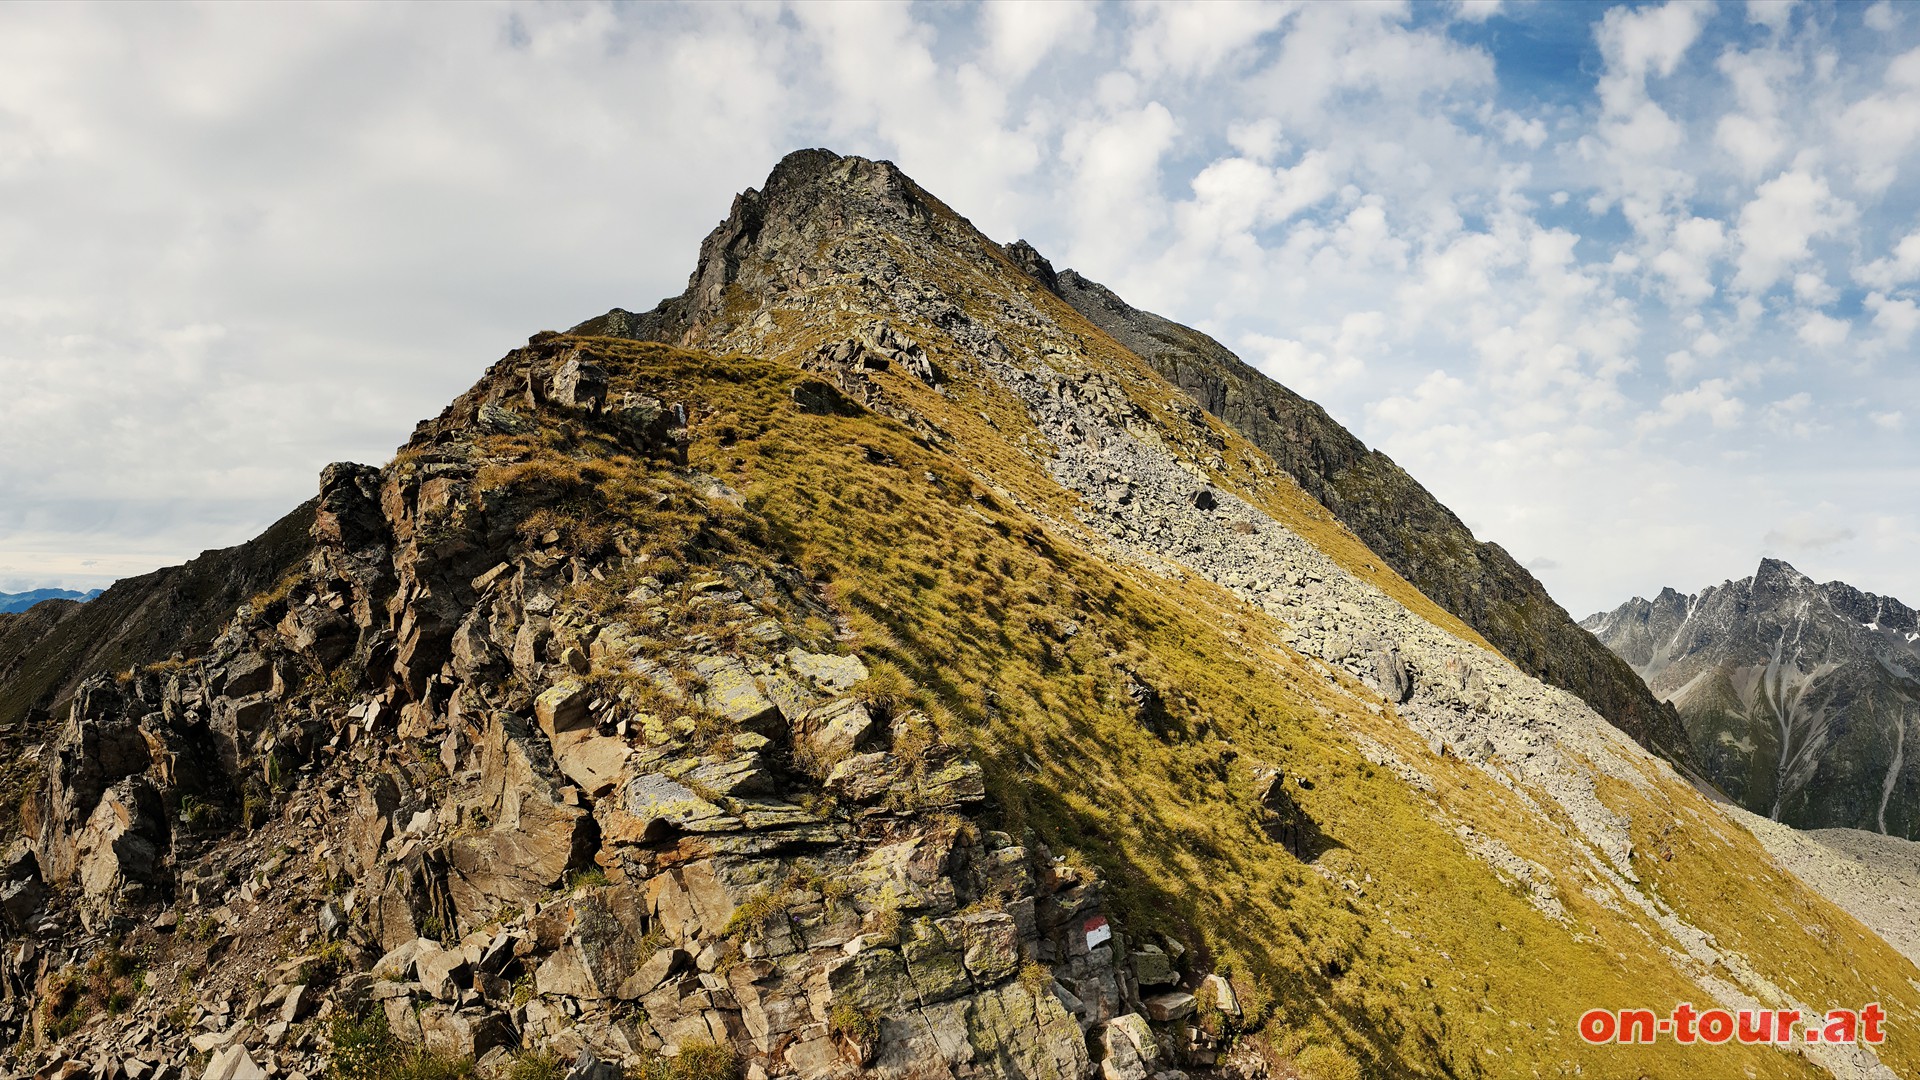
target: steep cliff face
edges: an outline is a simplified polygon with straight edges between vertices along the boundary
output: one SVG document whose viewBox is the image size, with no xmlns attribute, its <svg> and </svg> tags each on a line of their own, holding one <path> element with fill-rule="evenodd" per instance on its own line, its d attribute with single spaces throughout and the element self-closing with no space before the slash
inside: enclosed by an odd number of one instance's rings
<svg viewBox="0 0 1920 1080">
<path fill-rule="evenodd" d="M 1920 630 L 1913 608 L 1836 582 L 1817 584 L 1781 560 L 1763 559 L 1755 574 L 1686 596 L 1667 588 L 1651 601 L 1637 597 L 1611 612 L 1592 615 L 1584 623 L 1645 678 L 1654 691 L 1678 707 L 1703 770 L 1748 809 L 1798 827 L 1864 829 L 1910 838 L 1920 829 L 1920 757 L 1908 743 L 1920 716 Z"/>
<path fill-rule="evenodd" d="M 205 654 L 83 683 L 58 735 L 37 751 L 24 842 L 0 868 L 0 915 L 31 949 L 0 949 L 1 1019 L 29 1036 L 4 1064 L 24 1073 L 132 1056 L 167 1072 L 379 1076 L 469 1057 L 491 1076 L 1042 1077 L 1639 1075 L 1698 1065 L 1702 1047 L 1585 1045 L 1574 1022 L 1593 1003 L 1669 1008 L 1678 1001 L 1920 1009 L 1909 961 L 1777 867 L 1750 835 L 1579 699 L 1529 676 L 1393 570 L 1244 435 L 1218 420 L 891 165 L 812 150 L 791 157 L 709 237 L 687 293 L 643 315 L 617 311 L 511 352 L 382 468 L 336 465 L 324 474 L 301 573 L 239 610 Z M 1920 1044 L 1898 1028 L 1882 1048 L 1718 1046 L 1711 1063 L 1729 1074 L 1887 1076 L 1920 1070 Z"/>
</svg>

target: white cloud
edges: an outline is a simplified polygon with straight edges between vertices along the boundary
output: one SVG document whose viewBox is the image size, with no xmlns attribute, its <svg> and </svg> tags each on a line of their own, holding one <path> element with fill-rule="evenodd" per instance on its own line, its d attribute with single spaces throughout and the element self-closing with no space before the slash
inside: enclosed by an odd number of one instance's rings
<svg viewBox="0 0 1920 1080">
<path fill-rule="evenodd" d="M 1721 222 L 1710 218 L 1688 217 L 1673 229 L 1670 246 L 1652 259 L 1648 266 L 1664 278 L 1681 302 L 1696 305 L 1710 298 L 1717 291 L 1712 279 L 1712 266 L 1726 245 L 1725 231 Z"/>
<path fill-rule="evenodd" d="M 1730 114 L 1721 118 L 1715 132 L 1716 143 L 1739 161 L 1744 172 L 1754 175 L 1776 159 L 1785 147 L 1784 139 L 1765 122 L 1744 114 Z"/>
<path fill-rule="evenodd" d="M 1814 348 L 1831 348 L 1844 342 L 1849 336 L 1852 326 L 1849 321 L 1829 316 L 1817 311 L 1805 313 L 1797 335 L 1800 341 Z"/>
<path fill-rule="evenodd" d="M 1858 534 L 1854 528 L 1835 522 L 1833 514 L 1838 508 L 1829 505 L 1816 512 L 1801 512 L 1782 521 L 1764 535 L 1762 542 L 1767 549 L 1779 551 L 1821 552 L 1855 539 Z"/>
<path fill-rule="evenodd" d="M 1228 143 L 1243 156 L 1264 164 L 1288 148 L 1277 119 L 1264 117 L 1254 120 L 1233 122 L 1228 129 Z"/>
<path fill-rule="evenodd" d="M 1255 367 L 1279 382 L 1309 396 L 1323 396 L 1339 390 L 1363 374 L 1365 364 L 1360 358 L 1351 354 L 1343 355 L 1315 348 L 1303 341 L 1249 333 L 1242 340 L 1242 347 Z"/>
<path fill-rule="evenodd" d="M 1746 13 L 1749 20 L 1755 23 L 1764 25 L 1776 33 L 1786 29 L 1791 19 L 1797 0 L 1747 0 Z"/>
<path fill-rule="evenodd" d="M 1168 109 L 1156 101 L 1106 118 L 1085 121 L 1067 130 L 1062 143 L 1061 157 L 1072 168 L 1076 249 L 1109 264 L 1124 259 L 1160 221 L 1162 201 L 1158 194 L 1161 158 L 1173 142 L 1177 125 Z"/>
<path fill-rule="evenodd" d="M 1863 306 L 1874 314 L 1873 325 L 1880 333 L 1882 344 L 1895 348 L 1904 348 L 1920 328 L 1920 307 L 1913 300 L 1904 298 L 1891 299 L 1877 291 L 1871 293 L 1864 299 Z"/>
<path fill-rule="evenodd" d="M 1086 0 L 1051 0 L 1046 3 L 990 3 L 982 8 L 991 66 L 1005 77 L 1019 79 L 1031 73 L 1050 53 L 1061 48 L 1075 49 L 1087 47 L 1096 25 L 1095 7 Z"/>
<path fill-rule="evenodd" d="M 1657 410 L 1643 414 L 1637 422 L 1642 432 L 1673 427 L 1695 416 L 1708 418 L 1715 428 L 1731 428 L 1738 425 L 1745 411 L 1745 403 L 1732 392 L 1733 383 L 1724 377 L 1704 380 L 1691 389 L 1664 395 Z"/>
<path fill-rule="evenodd" d="M 1896 244 L 1890 257 L 1879 259 L 1854 269 L 1853 277 L 1860 283 L 1884 289 L 1890 289 L 1902 284 L 1920 279 L 1920 229 L 1906 235 Z"/>
<path fill-rule="evenodd" d="M 1668 77 L 1691 47 L 1712 11 L 1711 5 L 1679 2 L 1670 2 L 1661 6 L 1637 9 L 1621 7 L 1608 9 L 1596 34 L 1609 66 L 1609 77 L 1640 81 L 1650 75 Z"/>
<path fill-rule="evenodd" d="M 1842 147 L 1851 152 L 1857 172 L 1855 182 L 1866 191 L 1882 191 L 1894 181 L 1899 163 L 1920 136 L 1920 47 L 1895 57 L 1887 64 L 1883 92 L 1866 96 L 1848 106 L 1833 124 Z"/>
<path fill-rule="evenodd" d="M 1813 403 L 1812 395 L 1804 390 L 1769 404 L 1764 413 L 1764 423 L 1772 432 L 1796 439 L 1806 439 L 1814 433 L 1815 427 L 1808 416 Z"/>
<path fill-rule="evenodd" d="M 1146 75 L 1171 75 L 1188 78 L 1209 75 L 1289 17 L 1290 4 L 1263 3 L 1252 0 L 1158 0 L 1132 8 L 1138 18 L 1131 38 L 1130 67 Z"/>
<path fill-rule="evenodd" d="M 1825 179 L 1798 169 L 1784 172 L 1758 188 L 1753 199 L 1741 208 L 1736 235 L 1740 251 L 1736 259 L 1735 286 L 1755 293 L 1767 291 L 1809 254 L 1813 239 L 1830 236 L 1855 219 L 1855 207 L 1832 194 Z"/>
</svg>

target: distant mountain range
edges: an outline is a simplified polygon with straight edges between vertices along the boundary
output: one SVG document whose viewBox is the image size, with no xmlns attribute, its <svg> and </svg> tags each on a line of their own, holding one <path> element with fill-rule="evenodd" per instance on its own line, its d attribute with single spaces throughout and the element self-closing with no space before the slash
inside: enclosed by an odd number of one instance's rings
<svg viewBox="0 0 1920 1080">
<path fill-rule="evenodd" d="M 21 593 L 0 593 L 0 613 L 16 613 L 25 611 L 44 601 L 56 599 L 84 602 L 91 600 L 100 595 L 102 591 L 97 589 L 84 592 L 60 589 L 39 589 Z"/>
<path fill-rule="evenodd" d="M 1849 827 L 1913 838 L 1920 829 L 1920 738 L 1912 751 L 1905 747 L 1909 731 L 1920 726 L 1920 620 L 1912 607 L 1838 582 L 1818 584 L 1783 561 L 1765 558 L 1754 575 L 1688 596 L 1668 587 L 1651 601 L 1637 597 L 1611 612 L 1590 616 L 1582 624 L 1637 670 L 1657 695 L 1677 706 L 1700 766 L 1725 792 L 1750 810 L 1801 828 Z"/>
</svg>

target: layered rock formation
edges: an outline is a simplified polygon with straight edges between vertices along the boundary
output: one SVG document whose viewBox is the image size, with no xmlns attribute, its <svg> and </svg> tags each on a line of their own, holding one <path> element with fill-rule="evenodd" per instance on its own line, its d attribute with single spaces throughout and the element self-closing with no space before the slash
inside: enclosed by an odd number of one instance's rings
<svg viewBox="0 0 1920 1080">
<path fill-rule="evenodd" d="M 25 1075 L 111 1078 L 443 1075 L 461 1060 L 488 1077 L 1155 1077 L 1662 1075 L 1703 1048 L 1585 1045 L 1574 1022 L 1591 1003 L 1920 1007 L 1909 961 L 1779 868 L 1749 834 L 1579 698 L 1533 677 L 1396 572 L 1276 463 L 891 165 L 810 150 L 790 157 L 708 238 L 686 294 L 640 316 L 620 310 L 510 352 L 382 468 L 338 464 L 323 475 L 301 567 L 237 609 L 205 650 L 83 682 L 52 737 L 17 758 L 33 778 L 22 840 L 0 866 L 0 1019 L 19 1039 L 0 1066 Z M 1920 1068 L 1920 1046 L 1898 1028 L 1883 1048 L 1718 1046 L 1707 1053 L 1729 1075 L 1886 1077 Z M 1817 949 L 1756 926 L 1804 928 Z"/>
<path fill-rule="evenodd" d="M 1799 828 L 1859 828 L 1913 839 L 1920 827 L 1920 755 L 1906 745 L 1920 723 L 1920 623 L 1914 610 L 1892 598 L 1875 596 L 1839 582 L 1816 583 L 1781 560 L 1763 559 L 1754 575 L 1688 596 L 1667 588 L 1651 601 L 1637 597 L 1611 612 L 1592 615 L 1583 623 L 1642 675 L 1655 692 L 1678 707 L 1702 770 L 1746 809 Z"/>
</svg>

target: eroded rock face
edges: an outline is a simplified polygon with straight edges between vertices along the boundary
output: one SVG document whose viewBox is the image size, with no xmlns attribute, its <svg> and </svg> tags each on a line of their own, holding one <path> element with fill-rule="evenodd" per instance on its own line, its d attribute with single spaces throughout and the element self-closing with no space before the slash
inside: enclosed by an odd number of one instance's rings
<svg viewBox="0 0 1920 1080">
<path fill-rule="evenodd" d="M 240 612 L 202 659 L 88 683 L 46 759 L 29 815 L 34 834 L 0 881 L 0 914 L 15 929 L 42 919 L 51 886 L 72 888 L 88 926 L 164 915 L 168 933 L 208 935 L 213 957 L 269 932 L 346 953 L 288 968 L 262 1003 L 205 1008 L 198 1045 L 223 1070 L 319 1068 L 285 1033 L 322 1010 L 377 1014 L 398 1039 L 459 1057 L 548 1048 L 584 1069 L 709 1042 L 728 1046 L 768 1076 L 1092 1076 L 1101 1025 L 1142 1008 L 1124 937 L 1087 938 L 1089 919 L 1110 926 L 1097 880 L 1062 869 L 1044 849 L 973 822 L 987 795 L 983 775 L 924 715 L 860 696 L 868 668 L 819 631 L 832 612 L 791 567 L 742 563 L 713 578 L 656 580 L 625 535 L 582 554 L 553 533 L 516 526 L 514 505 L 437 439 L 532 431 L 550 409 L 589 417 L 642 452 L 676 460 L 686 411 L 622 391 L 583 348 L 529 348 L 422 434 L 422 452 L 387 470 L 332 465 L 323 476 L 307 573 Z M 882 325 L 861 337 L 862 355 L 938 378 L 922 348 Z M 694 476 L 659 502 L 737 507 L 726 486 Z M 673 634 L 673 621 L 697 610 L 704 625 L 739 628 L 725 649 Z"/>
</svg>

